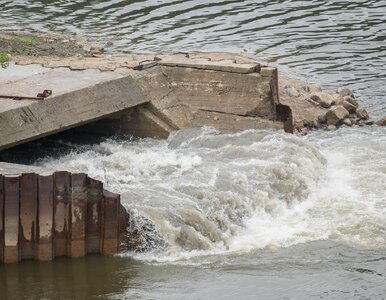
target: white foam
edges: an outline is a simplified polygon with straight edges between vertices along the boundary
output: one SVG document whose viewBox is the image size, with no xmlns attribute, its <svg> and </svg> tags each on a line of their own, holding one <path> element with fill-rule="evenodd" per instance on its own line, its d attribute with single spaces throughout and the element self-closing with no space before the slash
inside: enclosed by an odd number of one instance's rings
<svg viewBox="0 0 386 300">
<path fill-rule="evenodd" d="M 126 253 L 139 259 L 162 262 L 183 261 L 195 262 L 195 258 L 221 254 L 247 252 L 265 248 L 285 247 L 314 240 L 330 239 L 357 247 L 376 248 L 386 248 L 386 220 L 385 216 L 386 204 L 385 191 L 386 141 L 384 129 L 373 130 L 371 136 L 360 130 L 336 134 L 324 133 L 303 138 L 266 130 L 250 130 L 235 134 L 220 134 L 215 130 L 205 129 L 191 129 L 188 133 L 178 132 L 166 141 L 147 139 L 136 141 L 108 140 L 99 145 L 95 145 L 80 153 L 71 153 L 57 160 L 48 158 L 40 163 L 47 166 L 85 172 L 107 183 L 109 189 L 122 193 L 123 204 L 129 209 L 135 208 L 154 223 L 159 232 L 169 245 L 169 249 L 141 254 Z"/>
</svg>

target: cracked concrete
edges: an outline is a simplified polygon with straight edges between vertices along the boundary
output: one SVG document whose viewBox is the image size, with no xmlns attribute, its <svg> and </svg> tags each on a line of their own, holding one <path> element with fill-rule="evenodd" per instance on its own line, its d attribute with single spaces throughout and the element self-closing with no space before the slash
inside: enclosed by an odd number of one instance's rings
<svg viewBox="0 0 386 300">
<path fill-rule="evenodd" d="M 53 90 L 53 95 L 42 101 L 0 99 L 0 150 L 67 129 L 93 123 L 83 128 L 89 130 L 114 131 L 142 136 L 166 136 L 173 130 L 195 126 L 211 125 L 223 131 L 231 131 L 266 127 L 283 128 L 282 122 L 276 121 L 276 101 L 273 96 L 272 87 L 274 68 L 263 67 L 251 58 L 239 55 L 219 53 L 168 54 L 138 54 L 107 56 L 98 58 L 86 57 L 68 57 L 64 58 L 42 57 L 14 57 L 15 64 L 11 65 L 0 82 L 0 94 L 33 96 L 45 89 Z M 263 76 L 258 72 L 267 69 Z"/>
</svg>

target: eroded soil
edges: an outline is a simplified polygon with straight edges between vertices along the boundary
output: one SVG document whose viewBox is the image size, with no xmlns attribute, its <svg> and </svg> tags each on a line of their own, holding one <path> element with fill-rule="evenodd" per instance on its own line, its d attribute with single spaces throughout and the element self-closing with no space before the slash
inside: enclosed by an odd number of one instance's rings
<svg viewBox="0 0 386 300">
<path fill-rule="evenodd" d="M 83 56 L 87 55 L 87 52 L 82 45 L 72 36 L 62 36 L 33 33 L 5 32 L 0 32 L 0 53 L 10 58 L 13 56 L 51 56 L 60 57 Z"/>
</svg>

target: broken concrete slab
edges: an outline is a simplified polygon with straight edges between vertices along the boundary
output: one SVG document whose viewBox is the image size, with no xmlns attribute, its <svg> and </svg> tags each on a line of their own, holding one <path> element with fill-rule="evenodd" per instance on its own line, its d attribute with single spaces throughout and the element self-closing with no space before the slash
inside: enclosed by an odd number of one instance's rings
<svg viewBox="0 0 386 300">
<path fill-rule="evenodd" d="M 181 67 L 197 69 L 209 70 L 227 72 L 233 73 L 248 74 L 256 72 L 256 64 L 244 64 L 236 63 L 232 60 L 210 61 L 206 59 L 199 59 L 191 60 L 184 59 L 179 61 L 173 60 L 168 61 L 166 60 L 161 60 L 158 64 L 163 66 L 174 67 Z"/>
<path fill-rule="evenodd" d="M 23 100 L 19 101 L 3 99 L 0 100 L 0 149 L 3 149 L 74 127 L 99 119 L 146 102 L 147 100 L 141 89 L 135 84 L 135 80 L 128 74 L 124 75 L 112 72 L 108 73 L 103 73 L 97 70 L 89 70 L 78 72 L 71 71 L 67 69 L 57 68 L 45 73 L 39 74 L 0 86 L 0 94 L 13 94 L 22 95 L 29 91 L 33 96 L 44 88 L 53 89 L 53 95 L 42 101 Z"/>
<path fill-rule="evenodd" d="M 211 112 L 199 111 L 193 115 L 193 124 L 196 126 L 201 126 L 205 125 L 214 127 L 222 132 L 227 132 L 242 131 L 248 129 L 259 129 L 266 128 L 283 129 L 283 123 L 279 121 L 274 121 L 263 118 L 258 117 L 254 117 L 240 116 L 215 112 Z"/>
<path fill-rule="evenodd" d="M 311 99 L 311 92 L 322 91 L 319 87 L 309 86 L 301 82 L 278 75 L 276 68 L 260 64 L 252 58 L 236 54 L 218 53 L 200 53 L 156 54 L 145 54 L 98 55 L 98 57 L 14 57 L 15 62 L 24 65 L 12 66 L 7 72 L 15 71 L 14 78 L 0 84 L 0 94 L 7 93 L 11 95 L 16 92 L 29 91 L 31 97 L 45 89 L 52 89 L 53 95 L 41 102 L 27 100 L 15 101 L 7 98 L 0 103 L 0 137 L 1 135 L 0 150 L 40 137 L 103 119 L 111 125 L 104 128 L 124 128 L 126 133 L 135 132 L 140 135 L 165 136 L 173 130 L 205 125 L 214 118 L 219 119 L 209 124 L 224 131 L 240 130 L 267 126 L 278 128 L 279 121 L 286 132 L 292 132 L 294 127 L 317 127 L 319 118 L 328 111 Z M 28 76 L 17 75 L 14 68 L 32 68 L 29 64 L 37 62 L 50 68 L 38 67 L 40 72 L 24 71 Z M 237 123 L 228 121 L 233 119 L 244 120 Z M 137 106 L 145 103 L 149 104 L 138 109 Z M 138 116 L 133 119 L 133 110 Z M 121 117 L 126 112 L 129 116 Z"/>
</svg>

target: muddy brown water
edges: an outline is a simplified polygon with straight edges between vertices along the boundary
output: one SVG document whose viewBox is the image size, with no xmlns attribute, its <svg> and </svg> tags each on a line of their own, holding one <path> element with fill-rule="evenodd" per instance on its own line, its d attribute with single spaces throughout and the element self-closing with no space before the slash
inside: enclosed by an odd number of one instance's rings
<svg viewBox="0 0 386 300">
<path fill-rule="evenodd" d="M 87 140 L 65 136 L 37 142 L 13 153 L 0 153 L 1 158 L 10 161 L 26 161 L 39 165 L 85 172 L 105 182 L 109 189 L 119 192 L 132 217 L 131 229 L 139 227 L 148 229 L 148 244 L 152 251 L 145 253 L 124 253 L 119 256 L 92 256 L 76 260 L 62 259 L 46 263 L 27 261 L 17 265 L 0 266 L 0 299 L 386 299 L 386 130 L 379 127 L 343 128 L 336 133 L 314 132 L 306 137 L 290 136 L 271 130 L 253 130 L 235 134 L 220 134 L 209 128 L 180 131 L 167 140 L 148 139 L 138 140 L 122 137 Z M 332 89 L 344 85 L 352 89 L 361 103 L 375 119 L 386 114 L 385 83 L 386 75 L 386 1 L 71 1 L 5 1 L 0 2 L 1 29 L 75 33 L 106 47 L 110 51 L 229 51 L 252 54 L 279 66 L 285 72 Z"/>
</svg>

